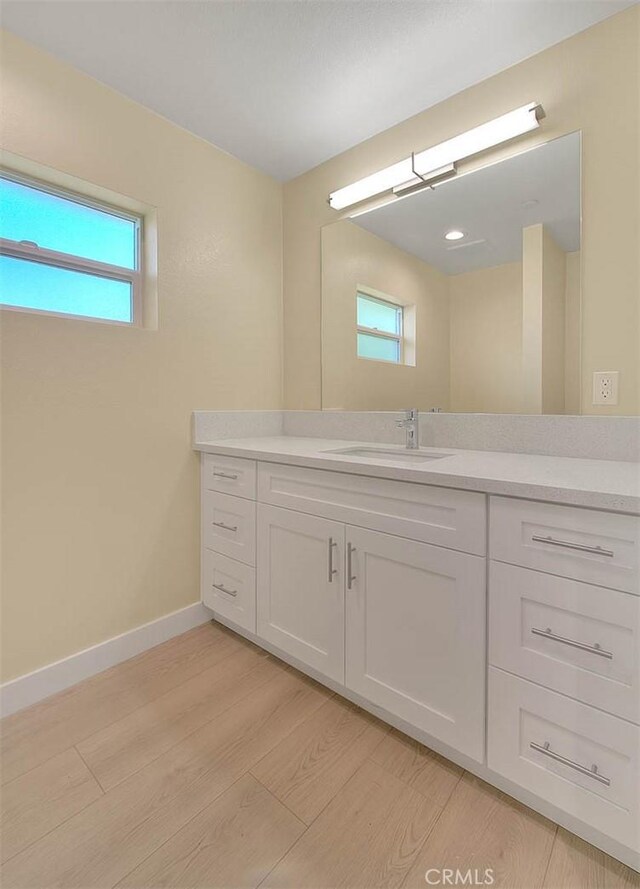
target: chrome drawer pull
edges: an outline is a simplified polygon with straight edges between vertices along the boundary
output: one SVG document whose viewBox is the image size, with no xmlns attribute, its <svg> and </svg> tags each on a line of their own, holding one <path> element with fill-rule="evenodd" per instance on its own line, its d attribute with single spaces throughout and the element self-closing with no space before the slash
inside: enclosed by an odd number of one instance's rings
<svg viewBox="0 0 640 889">
<path fill-rule="evenodd" d="M 335 547 L 337 547 L 337 543 L 330 536 L 328 543 L 328 582 L 333 584 L 333 577 L 338 573 L 336 568 L 334 568 L 333 561 L 333 552 Z"/>
<path fill-rule="evenodd" d="M 592 645 L 573 640 L 553 633 L 550 628 L 543 630 L 533 627 L 531 633 L 538 636 L 544 637 L 569 646 L 578 649 L 609 659 L 613 659 L 613 653 L 603 649 L 598 643 Z"/>
<path fill-rule="evenodd" d="M 598 767 L 594 764 L 590 769 L 563 756 L 551 750 L 549 742 L 545 742 L 544 745 L 540 745 L 532 741 L 529 746 L 536 751 L 545 755 L 556 761 L 573 769 L 609 787 L 612 781 L 598 773 Z"/>
<path fill-rule="evenodd" d="M 531 539 L 535 542 L 544 543 L 550 545 L 574 550 L 584 552 L 610 557 L 614 557 L 614 552 L 599 546 L 589 546 L 556 539 L 550 536 L 545 537 L 534 535 Z"/>
<path fill-rule="evenodd" d="M 212 587 L 232 597 L 237 597 L 237 590 L 232 590 L 226 589 L 223 584 L 218 584 L 212 583 Z"/>
<path fill-rule="evenodd" d="M 239 475 L 235 474 L 230 474 L 223 472 L 214 471 L 213 476 L 226 479 L 233 480 L 237 480 Z"/>
<path fill-rule="evenodd" d="M 351 590 L 354 582 L 356 581 L 357 577 L 352 574 L 352 559 L 353 555 L 356 551 L 356 549 L 351 543 L 347 543 L 347 589 Z"/>
<path fill-rule="evenodd" d="M 217 522 L 213 521 L 211 525 L 236 533 L 238 530 L 238 526 L 233 526 L 227 525 L 222 522 Z"/>
</svg>

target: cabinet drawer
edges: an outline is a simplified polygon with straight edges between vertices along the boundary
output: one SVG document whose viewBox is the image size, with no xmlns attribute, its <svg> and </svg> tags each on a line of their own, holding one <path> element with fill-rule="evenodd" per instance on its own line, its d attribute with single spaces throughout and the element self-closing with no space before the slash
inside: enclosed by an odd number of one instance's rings
<svg viewBox="0 0 640 889">
<path fill-rule="evenodd" d="M 491 561 L 489 608 L 489 663 L 635 722 L 640 722 L 640 597 Z"/>
<path fill-rule="evenodd" d="M 255 634 L 256 623 L 255 569 L 247 565 L 205 548 L 203 554 L 202 577 L 202 601 L 209 608 Z"/>
<path fill-rule="evenodd" d="M 640 774 L 639 769 L 640 727 L 491 667 L 489 673 L 489 717 L 488 764 L 491 769 L 625 845 L 637 850 L 640 826 L 639 811 Z"/>
<path fill-rule="evenodd" d="M 486 512 L 485 495 L 405 482 L 266 463 L 258 463 L 258 499 L 266 503 L 320 516 L 353 525 L 484 556 L 486 549 Z"/>
<path fill-rule="evenodd" d="M 255 542 L 256 506 L 255 502 L 216 492 L 207 491 L 203 493 L 203 546 L 250 565 L 255 565 Z"/>
<path fill-rule="evenodd" d="M 640 518 L 571 507 L 496 497 L 490 497 L 490 538 L 491 558 L 632 593 L 638 594 Z"/>
<path fill-rule="evenodd" d="M 210 454 L 203 454 L 202 475 L 203 489 L 226 493 L 245 498 L 255 500 L 256 496 L 256 462 L 240 458 L 221 456 Z"/>
</svg>

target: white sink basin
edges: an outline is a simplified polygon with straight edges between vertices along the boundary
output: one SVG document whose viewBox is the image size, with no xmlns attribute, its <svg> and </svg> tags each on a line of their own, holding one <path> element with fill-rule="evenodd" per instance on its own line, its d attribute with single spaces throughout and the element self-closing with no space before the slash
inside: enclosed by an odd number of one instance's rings
<svg viewBox="0 0 640 889">
<path fill-rule="evenodd" d="M 324 453 L 342 454 L 349 456 L 381 459 L 387 461 L 394 461 L 419 462 L 441 459 L 452 455 L 445 453 L 429 452 L 418 449 L 414 450 L 404 448 L 404 449 L 365 447 L 353 447 L 351 448 L 328 450 Z"/>
</svg>

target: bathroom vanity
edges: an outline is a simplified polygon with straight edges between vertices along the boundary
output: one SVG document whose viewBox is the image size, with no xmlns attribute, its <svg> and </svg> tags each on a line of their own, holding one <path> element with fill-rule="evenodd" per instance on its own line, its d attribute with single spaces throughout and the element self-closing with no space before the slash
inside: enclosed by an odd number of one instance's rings
<svg viewBox="0 0 640 889">
<path fill-rule="evenodd" d="M 634 867 L 640 865 L 640 523 L 635 465 L 602 461 L 479 452 L 420 450 L 412 459 L 404 450 L 372 444 L 275 437 L 198 443 L 202 456 L 202 601 L 221 622 L 398 728 Z"/>
</svg>

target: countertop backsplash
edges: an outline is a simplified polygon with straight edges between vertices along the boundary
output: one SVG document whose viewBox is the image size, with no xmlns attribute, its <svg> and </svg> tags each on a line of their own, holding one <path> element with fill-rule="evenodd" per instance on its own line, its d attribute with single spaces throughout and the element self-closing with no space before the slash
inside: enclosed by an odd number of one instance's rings
<svg viewBox="0 0 640 889">
<path fill-rule="evenodd" d="M 634 462 L 640 461 L 640 418 L 634 417 L 444 413 L 421 412 L 420 417 L 420 440 L 423 447 L 467 449 Z M 402 417 L 402 412 L 286 411 L 195 411 L 193 415 L 193 441 L 219 440 L 229 438 L 277 436 L 281 435 L 400 444 L 404 443 L 404 431 L 396 428 L 395 420 Z"/>
</svg>

